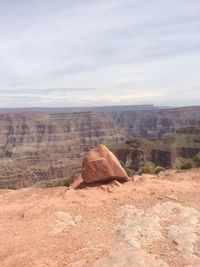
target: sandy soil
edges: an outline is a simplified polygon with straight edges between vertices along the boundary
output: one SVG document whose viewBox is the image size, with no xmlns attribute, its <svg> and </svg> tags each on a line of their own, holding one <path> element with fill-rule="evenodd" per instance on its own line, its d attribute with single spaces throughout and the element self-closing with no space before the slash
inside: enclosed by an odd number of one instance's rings
<svg viewBox="0 0 200 267">
<path fill-rule="evenodd" d="M 122 185 L 115 183 L 73 190 L 65 187 L 43 189 L 29 188 L 16 191 L 10 190 L 0 190 L 0 267 L 54 267 L 69 266 L 74 267 L 97 266 L 155 266 L 168 266 L 173 267 L 200 266 L 200 168 L 184 172 L 166 171 L 157 176 L 144 175 Z"/>
</svg>

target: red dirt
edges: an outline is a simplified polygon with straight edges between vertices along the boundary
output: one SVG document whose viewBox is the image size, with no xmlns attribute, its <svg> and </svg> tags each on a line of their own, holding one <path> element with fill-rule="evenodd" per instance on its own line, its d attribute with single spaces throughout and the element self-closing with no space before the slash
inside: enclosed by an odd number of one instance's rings
<svg viewBox="0 0 200 267">
<path fill-rule="evenodd" d="M 167 171 L 157 176 L 144 175 L 134 181 L 127 182 L 120 186 L 114 183 L 93 187 L 87 187 L 75 190 L 64 187 L 43 189 L 33 188 L 22 189 L 17 191 L 9 190 L 0 190 L 0 266 L 5 267 L 39 267 L 48 266 L 53 267 L 70 266 L 71 263 L 85 259 L 84 263 L 75 266 L 92 266 L 95 261 L 107 255 L 115 233 L 118 222 L 119 212 L 120 206 L 127 204 L 134 205 L 136 208 L 145 210 L 153 206 L 157 203 L 163 203 L 168 201 L 175 202 L 188 207 L 192 207 L 200 211 L 200 169 L 195 169 L 184 172 Z M 186 261 L 182 259 L 179 252 L 174 250 L 173 246 L 168 248 L 169 251 L 164 255 L 169 266 L 189 266 Z M 162 257 L 162 253 L 165 253 L 165 244 L 160 246 L 155 245 L 152 252 L 158 257 Z M 75 225 L 69 225 L 66 214 L 72 215 L 72 221 L 76 221 Z"/>
</svg>

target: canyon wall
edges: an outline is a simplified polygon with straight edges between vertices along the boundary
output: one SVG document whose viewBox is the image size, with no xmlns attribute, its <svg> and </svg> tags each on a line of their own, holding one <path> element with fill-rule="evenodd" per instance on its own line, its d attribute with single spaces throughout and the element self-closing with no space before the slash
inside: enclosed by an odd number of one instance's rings
<svg viewBox="0 0 200 267">
<path fill-rule="evenodd" d="M 193 107 L 170 109 L 160 109 L 150 106 L 130 107 L 110 107 L 103 112 L 74 112 L 64 113 L 65 109 L 48 109 L 40 113 L 40 110 L 16 110 L 9 113 L 2 112 L 0 118 L 0 187 L 13 187 L 17 188 L 29 186 L 38 186 L 54 184 L 61 180 L 68 178 L 74 173 L 80 170 L 82 160 L 86 153 L 97 144 L 102 143 L 112 147 L 118 158 L 122 160 L 136 169 L 147 161 L 153 161 L 158 165 L 162 165 L 166 167 L 174 167 L 177 163 L 177 159 L 188 158 L 199 150 L 199 133 L 193 136 L 194 130 L 191 126 L 196 124 L 200 119 L 200 107 Z M 179 140 L 186 140 L 173 148 L 178 141 L 170 138 L 176 131 L 184 125 L 189 133 L 184 132 L 184 137 L 179 131 Z M 194 137 L 193 141 L 188 141 L 189 146 L 185 145 L 187 137 L 185 136 Z"/>
<path fill-rule="evenodd" d="M 0 115 L 0 186 L 11 186 L 16 188 L 34 185 L 48 184 L 69 177 L 75 172 L 81 168 L 81 162 L 86 152 L 99 143 L 109 144 L 122 141 L 123 137 L 119 129 L 115 124 L 111 117 L 106 114 L 100 113 L 84 112 L 86 113 L 49 114 L 45 115 L 7 114 Z"/>
<path fill-rule="evenodd" d="M 111 145 L 110 148 L 119 159 L 128 167 L 137 171 L 146 164 L 152 164 L 156 166 L 162 166 L 166 168 L 174 168 L 179 167 L 188 160 L 196 156 L 200 151 L 200 125 L 193 126 L 180 128 L 171 136 L 160 139 L 146 139 L 144 138 L 128 140 L 124 143 Z"/>
<path fill-rule="evenodd" d="M 137 111 L 115 112 L 110 113 L 113 119 L 114 119 L 119 128 L 123 129 L 126 136 L 126 138 L 144 137 L 147 138 L 159 138 L 170 135 L 174 133 L 181 127 L 185 127 L 189 126 L 194 125 L 200 120 L 200 107 L 199 106 L 195 107 L 189 107 L 165 109 L 157 109 Z"/>
</svg>

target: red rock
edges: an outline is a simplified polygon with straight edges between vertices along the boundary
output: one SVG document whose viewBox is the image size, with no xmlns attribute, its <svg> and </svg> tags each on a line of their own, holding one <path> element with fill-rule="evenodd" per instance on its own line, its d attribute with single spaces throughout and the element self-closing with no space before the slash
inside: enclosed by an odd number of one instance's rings
<svg viewBox="0 0 200 267">
<path fill-rule="evenodd" d="M 85 183 L 89 183 L 107 181 L 117 180 L 123 182 L 128 181 L 129 178 L 125 171 L 118 160 L 112 152 L 104 145 L 100 144 L 101 145 L 98 145 L 88 153 L 88 155 L 84 158 L 82 166 L 82 176 Z"/>
<path fill-rule="evenodd" d="M 82 182 L 83 182 L 83 178 L 82 178 L 81 174 L 79 174 L 74 177 L 74 181 L 70 184 L 70 188 L 76 189 L 77 188 L 80 186 L 81 186 Z"/>
</svg>

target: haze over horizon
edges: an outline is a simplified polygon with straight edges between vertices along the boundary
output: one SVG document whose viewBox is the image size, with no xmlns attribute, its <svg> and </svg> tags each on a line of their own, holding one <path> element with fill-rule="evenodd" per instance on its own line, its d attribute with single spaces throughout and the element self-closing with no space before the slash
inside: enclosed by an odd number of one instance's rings
<svg viewBox="0 0 200 267">
<path fill-rule="evenodd" d="M 175 106 L 200 105 L 200 0 L 165 0 L 161 1 L 135 0 L 87 0 L 83 1 L 77 0 L 72 1 L 60 0 L 55 1 L 49 0 L 26 1 L 22 0 L 0 0 L 0 107 L 45 107 L 125 105 L 147 104 Z"/>
</svg>

